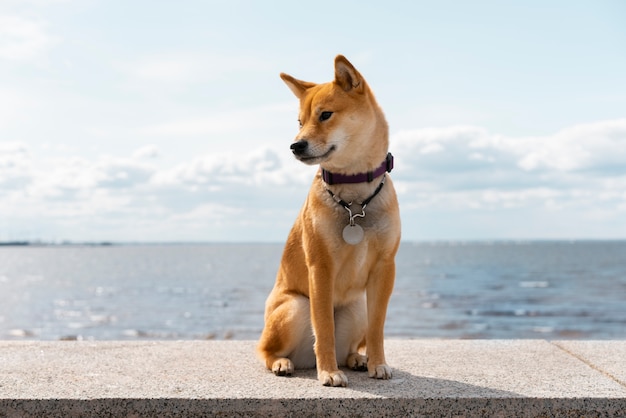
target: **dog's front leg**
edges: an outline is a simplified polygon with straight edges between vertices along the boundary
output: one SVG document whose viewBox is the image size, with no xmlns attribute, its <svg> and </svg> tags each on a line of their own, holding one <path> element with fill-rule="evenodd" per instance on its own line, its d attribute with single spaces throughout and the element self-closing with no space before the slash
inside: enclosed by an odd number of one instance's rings
<svg viewBox="0 0 626 418">
<path fill-rule="evenodd" d="M 335 330 L 334 317 L 333 294 L 334 283 L 330 272 L 325 268 L 318 266 L 311 270 L 310 283 L 310 296 L 311 316 L 312 324 L 315 335 L 315 343 L 316 365 L 318 374 L 318 378 L 323 385 L 328 386 L 347 386 L 348 381 L 346 375 L 338 369 L 335 348 Z"/>
<path fill-rule="evenodd" d="M 392 375 L 391 369 L 386 363 L 384 351 L 384 325 L 388 303 L 392 292 L 395 279 L 395 263 L 392 257 L 390 261 L 380 260 L 374 268 L 369 277 L 366 291 L 367 295 L 368 323 L 368 328 L 366 336 L 366 342 L 368 361 L 368 372 L 370 377 L 381 379 L 391 379 Z"/>
</svg>

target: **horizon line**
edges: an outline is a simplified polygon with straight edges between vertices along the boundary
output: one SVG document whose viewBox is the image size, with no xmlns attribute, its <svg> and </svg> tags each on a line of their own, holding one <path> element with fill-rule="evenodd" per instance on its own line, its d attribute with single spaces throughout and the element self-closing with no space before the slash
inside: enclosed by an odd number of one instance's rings
<svg viewBox="0 0 626 418">
<path fill-rule="evenodd" d="M 22 247 L 71 246 L 92 246 L 96 247 L 117 246 L 139 246 L 143 245 L 147 246 L 170 245 L 174 246 L 183 245 L 283 245 L 285 241 L 271 241 L 251 240 L 231 241 L 209 240 L 204 241 L 188 240 L 141 241 L 89 240 L 37 240 L 0 240 L 0 247 Z M 526 238 L 522 239 L 518 238 L 488 238 L 466 239 L 445 239 L 401 240 L 401 244 L 472 244 L 509 243 L 518 244 L 533 243 L 569 243 L 592 242 L 626 242 L 626 237 L 624 238 Z"/>
</svg>

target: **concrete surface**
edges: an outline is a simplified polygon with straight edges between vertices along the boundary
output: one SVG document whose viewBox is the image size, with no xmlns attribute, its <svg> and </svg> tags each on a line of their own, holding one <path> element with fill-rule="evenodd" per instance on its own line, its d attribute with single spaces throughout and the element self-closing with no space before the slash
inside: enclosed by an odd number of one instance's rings
<svg viewBox="0 0 626 418">
<path fill-rule="evenodd" d="M 27 341 L 0 341 L 0 417 L 86 417 L 159 416 L 422 416 L 479 417 L 626 416 L 626 341 L 456 340 L 388 340 L 386 344 L 387 358 L 394 371 L 393 380 L 381 381 L 368 378 L 366 373 L 347 371 L 349 388 L 328 388 L 318 384 L 314 370 L 300 370 L 291 378 L 279 378 L 264 369 L 254 355 L 254 341 L 47 342 Z"/>
</svg>

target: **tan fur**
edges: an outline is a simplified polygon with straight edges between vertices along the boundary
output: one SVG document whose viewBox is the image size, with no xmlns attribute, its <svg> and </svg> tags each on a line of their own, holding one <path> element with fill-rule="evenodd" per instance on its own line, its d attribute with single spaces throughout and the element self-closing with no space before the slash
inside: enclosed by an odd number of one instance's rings
<svg viewBox="0 0 626 418">
<path fill-rule="evenodd" d="M 356 245 L 346 244 L 342 237 L 342 230 L 348 223 L 348 212 L 331 198 L 318 171 L 304 204 L 288 237 L 274 287 L 266 302 L 265 325 L 258 347 L 258 353 L 268 368 L 278 375 L 291 375 L 294 369 L 317 367 L 319 381 L 328 386 L 347 386 L 347 377 L 337 366 L 346 366 L 356 370 L 367 370 L 372 378 L 391 379 L 391 370 L 386 363 L 383 344 L 385 316 L 395 277 L 395 256 L 400 240 L 400 220 L 396 193 L 388 173 L 382 191 L 367 205 L 365 218 L 356 219 L 366 232 L 363 241 Z M 335 58 L 335 80 L 329 83 L 317 84 L 298 80 L 286 74 L 280 76 L 300 101 L 299 119 L 302 126 L 294 142 L 305 139 L 309 145 L 305 154 L 295 156 L 306 164 L 316 164 L 333 173 L 353 174 L 375 170 L 386 158 L 388 147 L 388 126 L 382 112 L 365 80 L 346 58 L 340 55 Z M 330 185 L 326 187 L 347 202 L 361 202 L 373 193 L 382 180 L 381 176 L 368 183 Z M 321 112 L 334 112 L 328 120 L 320 120 Z M 354 210 L 359 211 L 361 206 L 354 204 Z"/>
</svg>

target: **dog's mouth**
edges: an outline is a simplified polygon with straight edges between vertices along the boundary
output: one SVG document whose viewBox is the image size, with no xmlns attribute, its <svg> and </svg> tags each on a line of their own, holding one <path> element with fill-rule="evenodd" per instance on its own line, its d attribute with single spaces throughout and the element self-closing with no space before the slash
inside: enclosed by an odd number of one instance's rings
<svg viewBox="0 0 626 418">
<path fill-rule="evenodd" d="M 303 154 L 297 155 L 299 154 L 294 153 L 297 159 L 306 164 L 313 165 L 324 161 L 336 150 L 336 146 L 332 145 L 324 154 L 320 155 L 312 156 Z"/>
</svg>

